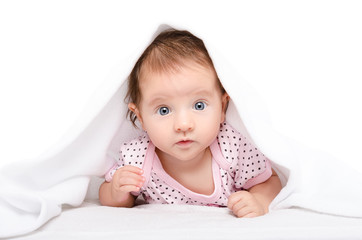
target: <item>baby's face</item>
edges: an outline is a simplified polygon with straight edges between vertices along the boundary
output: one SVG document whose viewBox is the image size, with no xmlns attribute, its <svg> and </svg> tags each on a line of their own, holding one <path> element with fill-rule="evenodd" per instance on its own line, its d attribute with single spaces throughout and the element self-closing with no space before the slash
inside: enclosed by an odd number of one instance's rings
<svg viewBox="0 0 362 240">
<path fill-rule="evenodd" d="M 150 74 L 144 73 L 142 79 L 140 79 L 140 89 L 142 94 L 142 98 L 139 107 L 135 111 L 141 123 L 144 130 L 146 130 L 151 140 L 158 149 L 164 156 L 181 161 L 186 161 L 194 159 L 202 154 L 207 147 L 214 141 L 219 131 L 220 124 L 225 120 L 225 110 L 227 102 L 227 94 L 222 94 L 217 81 L 217 77 L 214 71 L 192 62 L 188 62 L 185 67 L 174 73 Z"/>
</svg>

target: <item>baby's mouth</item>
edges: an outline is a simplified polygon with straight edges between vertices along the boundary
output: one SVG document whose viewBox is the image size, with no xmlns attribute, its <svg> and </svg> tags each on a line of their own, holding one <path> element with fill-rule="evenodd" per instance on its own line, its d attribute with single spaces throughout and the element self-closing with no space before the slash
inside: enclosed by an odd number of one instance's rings
<svg viewBox="0 0 362 240">
<path fill-rule="evenodd" d="M 185 147 L 189 146 L 194 142 L 191 140 L 182 140 L 176 143 L 178 146 Z"/>
</svg>

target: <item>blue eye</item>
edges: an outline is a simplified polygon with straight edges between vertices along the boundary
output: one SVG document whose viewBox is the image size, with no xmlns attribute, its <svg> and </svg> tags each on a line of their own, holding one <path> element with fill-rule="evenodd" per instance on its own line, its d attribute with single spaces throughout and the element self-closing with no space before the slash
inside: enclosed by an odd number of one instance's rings
<svg viewBox="0 0 362 240">
<path fill-rule="evenodd" d="M 169 114 L 170 111 L 168 107 L 160 107 L 158 110 L 158 114 L 162 115 L 163 116 Z"/>
<path fill-rule="evenodd" d="M 196 104 L 195 102 L 194 109 L 197 110 L 204 110 L 206 106 L 207 105 L 203 102 L 197 102 Z"/>
</svg>

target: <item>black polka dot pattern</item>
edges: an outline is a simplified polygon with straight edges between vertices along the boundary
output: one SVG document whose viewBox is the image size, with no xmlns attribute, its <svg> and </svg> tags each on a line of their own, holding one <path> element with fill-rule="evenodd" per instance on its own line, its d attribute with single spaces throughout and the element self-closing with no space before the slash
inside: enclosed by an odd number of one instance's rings
<svg viewBox="0 0 362 240">
<path fill-rule="evenodd" d="M 226 164 L 219 164 L 220 180 L 220 184 L 214 186 L 218 189 L 217 194 L 208 200 L 200 200 L 196 193 L 190 194 L 191 190 L 185 193 L 173 187 L 156 172 L 152 169 L 149 175 L 149 179 L 146 185 L 142 188 L 140 192 L 147 203 L 172 204 L 185 204 L 215 206 L 227 206 L 228 197 L 234 192 L 242 190 L 246 183 L 256 178 L 266 170 L 266 157 L 243 136 L 235 130 L 229 125 L 225 123 L 221 126 L 220 131 L 217 137 L 219 150 L 224 159 L 218 159 L 217 162 L 222 162 Z M 119 165 L 111 171 L 111 176 L 119 168 L 125 165 L 133 165 L 142 168 L 147 150 L 150 142 L 149 138 L 145 135 L 122 145 L 120 151 L 120 157 L 117 163 Z M 217 182 L 214 175 L 214 182 Z"/>
<path fill-rule="evenodd" d="M 142 168 L 143 162 L 144 159 L 146 154 L 148 145 L 150 141 L 146 134 L 138 138 L 133 140 L 133 141 L 127 143 L 123 143 L 123 144 L 120 149 L 120 156 L 121 156 L 118 163 L 120 166 L 129 165 L 133 165 Z"/>
<path fill-rule="evenodd" d="M 228 171 L 230 174 L 231 179 L 226 184 L 230 184 L 234 185 L 236 189 L 242 189 L 245 184 L 250 180 L 255 178 L 266 170 L 266 163 L 267 159 L 247 138 L 243 136 L 235 130 L 228 124 L 224 123 L 220 130 L 218 137 L 220 149 L 223 154 L 225 158 L 230 164 Z"/>
<path fill-rule="evenodd" d="M 121 145 L 119 152 L 119 157 L 117 161 L 117 167 L 116 167 L 107 174 L 109 175 L 108 179 L 112 178 L 116 170 L 126 165 L 132 165 L 141 168 L 143 167 L 143 164 L 150 141 L 147 135 L 143 135 L 129 142 L 126 142 Z"/>
</svg>

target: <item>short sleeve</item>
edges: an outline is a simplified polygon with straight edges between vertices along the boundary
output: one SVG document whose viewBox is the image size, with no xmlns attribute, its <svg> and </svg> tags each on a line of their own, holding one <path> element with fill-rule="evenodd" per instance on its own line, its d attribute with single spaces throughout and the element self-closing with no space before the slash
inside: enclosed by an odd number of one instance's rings
<svg viewBox="0 0 362 240">
<path fill-rule="evenodd" d="M 111 167 L 105 175 L 105 179 L 108 183 L 112 180 L 113 176 L 118 169 L 126 165 L 132 165 L 137 167 L 142 168 L 148 147 L 150 141 L 147 135 L 143 135 L 129 142 L 126 142 L 121 145 L 119 152 L 118 157 L 114 158 L 116 159 L 116 163 Z"/>
<path fill-rule="evenodd" d="M 110 182 L 112 181 L 113 176 L 117 169 L 118 170 L 121 166 L 122 165 L 118 165 L 117 163 L 113 165 L 111 169 L 109 169 L 107 173 L 106 173 L 104 177 L 105 179 L 105 181 Z"/>
<path fill-rule="evenodd" d="M 272 171 L 270 161 L 264 155 L 251 141 L 234 129 L 227 123 L 223 123 L 218 136 L 218 140 L 222 154 L 228 164 L 227 170 L 232 177 L 235 189 L 248 189 L 255 185 L 263 182 L 270 178 Z"/>
<path fill-rule="evenodd" d="M 244 137 L 241 137 L 241 139 L 238 160 L 235 167 L 236 174 L 234 179 L 236 188 L 248 189 L 258 184 L 266 181 L 272 175 L 272 171 L 270 162 L 262 152 Z"/>
</svg>

